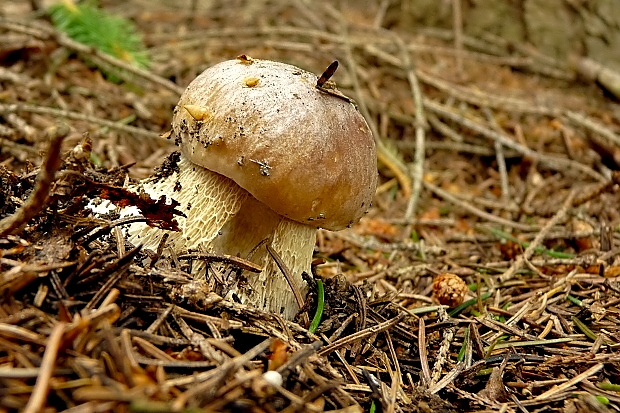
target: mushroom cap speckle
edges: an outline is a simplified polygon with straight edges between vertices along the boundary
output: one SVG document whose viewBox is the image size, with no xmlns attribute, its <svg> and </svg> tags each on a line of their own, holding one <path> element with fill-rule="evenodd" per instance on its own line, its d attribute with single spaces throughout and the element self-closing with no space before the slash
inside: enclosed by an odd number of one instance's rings
<svg viewBox="0 0 620 413">
<path fill-rule="evenodd" d="M 347 100 L 316 89 L 317 76 L 293 66 L 277 62 L 245 58 L 220 63 L 206 70 L 191 82 L 181 97 L 173 118 L 173 131 L 180 140 L 182 153 L 193 163 L 230 178 L 260 201 L 281 215 L 303 224 L 335 230 L 344 228 L 357 221 L 369 208 L 377 184 L 376 149 L 370 129 L 354 104 Z"/>
</svg>

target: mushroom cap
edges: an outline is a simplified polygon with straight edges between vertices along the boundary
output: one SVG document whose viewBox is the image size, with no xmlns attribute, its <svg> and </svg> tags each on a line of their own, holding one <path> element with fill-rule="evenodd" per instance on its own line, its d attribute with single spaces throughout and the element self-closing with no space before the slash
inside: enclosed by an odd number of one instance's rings
<svg viewBox="0 0 620 413">
<path fill-rule="evenodd" d="M 372 134 L 365 120 L 350 100 L 332 95 L 316 88 L 317 76 L 291 65 L 241 56 L 236 59 L 220 63 L 206 70 L 193 80 L 182 95 L 174 113 L 173 130 L 180 142 L 182 153 L 193 163 L 230 178 L 260 201 L 281 215 L 303 224 L 335 230 L 349 226 L 358 220 L 369 208 L 376 188 L 377 178 L 376 151 Z"/>
</svg>

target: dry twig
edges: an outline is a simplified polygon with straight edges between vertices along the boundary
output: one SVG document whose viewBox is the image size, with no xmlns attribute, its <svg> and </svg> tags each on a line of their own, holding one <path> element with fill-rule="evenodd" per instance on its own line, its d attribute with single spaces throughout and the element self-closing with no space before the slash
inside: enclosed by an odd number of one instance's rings
<svg viewBox="0 0 620 413">
<path fill-rule="evenodd" d="M 37 179 L 36 185 L 34 190 L 26 202 L 12 216 L 0 220 L 0 237 L 20 232 L 26 226 L 29 221 L 42 211 L 48 198 L 53 183 L 55 179 L 55 174 L 61 164 L 60 152 L 61 144 L 63 140 L 69 132 L 68 126 L 61 124 L 48 131 L 49 141 L 49 149 L 45 160 L 40 169 Z"/>
</svg>

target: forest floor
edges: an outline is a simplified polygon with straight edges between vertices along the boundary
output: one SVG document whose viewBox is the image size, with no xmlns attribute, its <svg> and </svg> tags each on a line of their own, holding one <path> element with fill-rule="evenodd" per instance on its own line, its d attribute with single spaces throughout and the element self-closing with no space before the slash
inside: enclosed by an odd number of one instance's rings
<svg viewBox="0 0 620 413">
<path fill-rule="evenodd" d="M 56 32 L 45 13 L 31 10 L 28 2 L 10 1 L 0 7 L 0 329 L 0 412 L 334 411 L 345 412 L 620 412 L 620 107 L 613 86 L 580 65 L 548 58 L 525 44 L 510 44 L 497 38 L 460 37 L 457 31 L 398 24 L 406 8 L 386 2 L 343 3 L 276 0 L 212 2 L 198 10 L 138 0 L 105 2 L 106 11 L 133 20 L 144 39 L 151 60 L 149 68 L 140 71 Z M 314 334 L 303 321 L 292 322 L 231 302 L 201 288 L 178 261 L 144 266 L 144 257 L 157 258 L 157 251 L 143 251 L 124 241 L 120 221 L 94 217 L 86 205 L 97 196 L 132 204 L 122 188 L 128 180 L 146 178 L 175 147 L 166 138 L 174 107 L 184 87 L 206 67 L 240 55 L 286 62 L 320 75 L 334 59 L 341 63 L 332 80 L 356 102 L 372 129 L 378 144 L 380 182 L 371 212 L 352 228 L 340 232 L 318 231 L 314 271 L 325 283 L 323 318 Z M 442 280 L 464 281 L 468 288 L 452 301 Z M 263 372 L 275 369 L 283 378 L 282 385 L 268 385 Z M 317 292 L 308 298 L 307 318 L 314 318 Z"/>
</svg>

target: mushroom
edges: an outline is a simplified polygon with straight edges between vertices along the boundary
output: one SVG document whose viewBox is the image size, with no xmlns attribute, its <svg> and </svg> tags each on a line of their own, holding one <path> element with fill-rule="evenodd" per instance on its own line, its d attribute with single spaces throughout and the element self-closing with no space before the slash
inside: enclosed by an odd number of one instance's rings
<svg viewBox="0 0 620 413">
<path fill-rule="evenodd" d="M 296 289 L 305 297 L 309 287 L 302 277 L 303 272 L 309 273 L 318 227 L 338 231 L 353 224 L 369 209 L 376 187 L 377 175 L 375 144 L 369 127 L 353 103 L 330 85 L 317 88 L 317 76 L 288 64 L 240 56 L 235 60 L 226 61 L 209 68 L 192 81 L 182 95 L 174 113 L 172 129 L 181 153 L 169 176 L 160 176 L 141 183 L 142 190 L 155 198 L 163 196 L 175 199 L 186 216 L 177 218 L 181 232 L 170 233 L 166 245 L 178 254 L 193 249 L 248 258 L 262 266 L 261 274 L 244 273 L 229 285 L 229 293 L 242 302 L 292 319 L 300 308 L 291 288 L 262 241 L 266 241 L 289 269 Z M 129 228 L 130 241 L 155 250 L 165 231 L 135 223 Z"/>
</svg>

